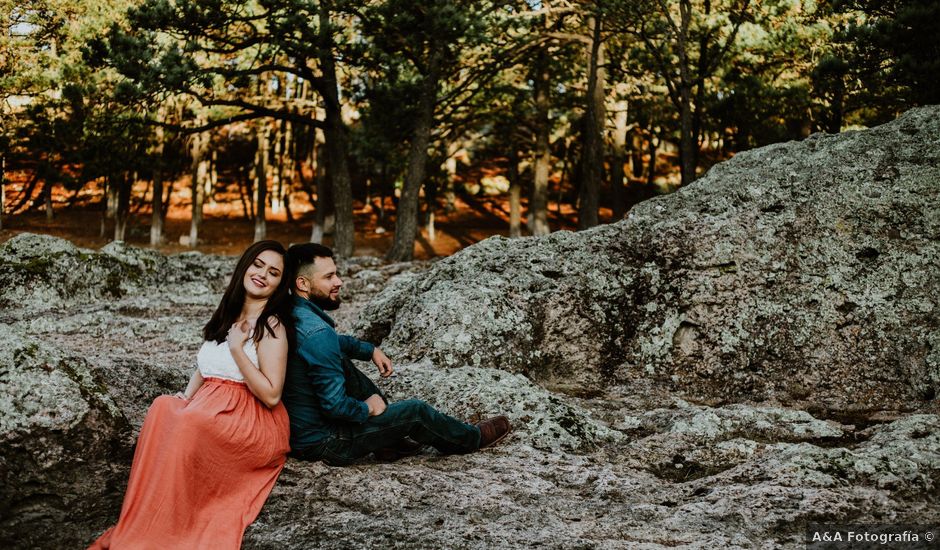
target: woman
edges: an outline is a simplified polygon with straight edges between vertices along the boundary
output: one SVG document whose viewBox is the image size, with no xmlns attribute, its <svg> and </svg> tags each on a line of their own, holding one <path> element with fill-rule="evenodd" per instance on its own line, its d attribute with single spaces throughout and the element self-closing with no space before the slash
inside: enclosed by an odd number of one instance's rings
<svg viewBox="0 0 940 550">
<path fill-rule="evenodd" d="M 156 398 L 145 418 L 138 441 L 118 524 L 104 533 L 90 548 L 187 548 L 239 548 L 245 528 L 256 518 L 284 464 L 289 447 L 289 420 L 280 399 L 285 375 L 290 330 L 289 279 L 284 273 L 284 247 L 275 241 L 261 241 L 250 246 L 240 258 L 234 274 L 215 313 L 203 330 L 205 341 L 197 356 L 197 366 L 184 393 Z"/>
</svg>

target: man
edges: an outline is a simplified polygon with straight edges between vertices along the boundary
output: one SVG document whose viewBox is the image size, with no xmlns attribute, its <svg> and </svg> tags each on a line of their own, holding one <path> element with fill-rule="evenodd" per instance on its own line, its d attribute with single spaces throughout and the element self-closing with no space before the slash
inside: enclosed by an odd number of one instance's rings
<svg viewBox="0 0 940 550">
<path fill-rule="evenodd" d="M 471 452 L 494 444 L 510 433 L 511 427 L 506 416 L 498 416 L 475 425 L 465 423 L 442 413 L 421 400 L 409 400 L 390 404 L 369 378 L 355 368 L 350 359 L 372 360 L 383 378 L 393 373 L 391 361 L 379 348 L 350 336 L 336 334 L 334 322 L 326 312 L 338 308 L 341 301 L 339 294 L 342 284 L 330 249 L 321 245 L 309 243 L 291 246 L 287 254 L 287 266 L 293 278 L 293 314 L 296 331 L 296 345 L 290 354 L 282 398 L 290 418 L 292 456 L 307 460 L 322 460 L 335 465 L 343 465 L 374 452 L 378 458 L 392 460 L 417 452 L 421 445 L 430 445 L 445 454 Z"/>
</svg>

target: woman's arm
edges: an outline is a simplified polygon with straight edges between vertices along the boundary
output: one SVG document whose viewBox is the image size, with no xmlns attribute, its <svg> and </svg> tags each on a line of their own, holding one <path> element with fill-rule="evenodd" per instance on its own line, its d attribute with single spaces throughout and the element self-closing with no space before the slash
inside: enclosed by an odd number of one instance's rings
<svg viewBox="0 0 940 550">
<path fill-rule="evenodd" d="M 176 394 L 182 398 L 188 400 L 192 399 L 196 392 L 200 388 L 204 381 L 204 380 L 197 366 L 194 371 L 184 392 Z"/>
<path fill-rule="evenodd" d="M 234 359 L 250 391 L 269 408 L 276 406 L 280 400 L 285 377 L 288 349 L 286 330 L 282 324 L 278 322 L 274 327 L 274 338 L 269 333 L 258 345 L 257 354 L 259 363 L 258 368 L 254 365 L 243 349 L 244 344 L 250 336 L 252 328 L 246 321 L 239 326 L 233 326 L 228 338 L 230 349 Z"/>
</svg>

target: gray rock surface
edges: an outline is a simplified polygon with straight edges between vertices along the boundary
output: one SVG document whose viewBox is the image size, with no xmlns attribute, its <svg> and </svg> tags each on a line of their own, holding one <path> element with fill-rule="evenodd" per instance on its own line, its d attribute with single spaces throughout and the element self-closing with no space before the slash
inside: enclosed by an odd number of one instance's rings
<svg viewBox="0 0 940 550">
<path fill-rule="evenodd" d="M 290 459 L 261 515 L 246 533 L 244 548 L 272 548 L 802 548 L 806 523 L 940 523 L 940 418 L 937 412 L 937 274 L 940 108 L 916 110 L 894 123 L 870 131 L 809 139 L 740 155 L 680 193 L 640 205 L 625 222 L 581 233 L 557 233 L 541 239 L 491 239 L 440 262 L 386 265 L 366 257 L 342 264 L 346 303 L 336 316 L 341 326 L 380 341 L 396 362 L 397 376 L 378 382 L 394 399 L 420 398 L 468 421 L 506 412 L 516 431 L 498 447 L 470 455 L 442 457 L 430 450 L 389 465 L 367 459 L 345 469 Z M 0 491 L 0 546 L 15 548 L 82 547 L 117 519 L 135 435 L 154 396 L 183 388 L 200 344 L 200 330 L 215 306 L 236 259 L 192 254 L 165 257 L 117 243 L 95 253 L 49 237 L 22 235 L 0 246 L 0 273 L 9 284 L 0 287 Z"/>
<path fill-rule="evenodd" d="M 724 402 L 762 399 L 803 406 L 812 404 L 832 410 L 914 406 L 935 401 L 940 382 L 940 106 L 913 110 L 894 122 L 869 130 L 811 137 L 742 153 L 710 170 L 703 178 L 674 194 L 647 201 L 633 208 L 625 221 L 579 233 L 558 232 L 545 238 L 509 239 L 494 237 L 439 262 L 424 274 L 398 279 L 366 309 L 355 330 L 410 360 L 425 358 L 442 367 L 480 366 L 521 373 L 553 389 L 574 394 L 644 379 L 693 398 Z"/>
<path fill-rule="evenodd" d="M 87 518 L 109 514 L 110 507 L 101 503 L 111 498 L 127 471 L 131 431 L 125 416 L 109 395 L 105 386 L 84 358 L 60 351 L 5 325 L 0 326 L 0 497 L 0 538 L 9 548 L 10 534 L 17 533 L 16 545 L 36 547 L 49 544 L 49 532 L 36 526 L 59 529 L 56 543 L 71 546 L 82 546 L 89 533 Z"/>
</svg>

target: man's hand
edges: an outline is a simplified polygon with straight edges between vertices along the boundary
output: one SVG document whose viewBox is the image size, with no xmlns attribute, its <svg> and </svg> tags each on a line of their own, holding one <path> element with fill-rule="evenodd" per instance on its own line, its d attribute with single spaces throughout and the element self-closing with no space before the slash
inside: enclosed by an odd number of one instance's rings
<svg viewBox="0 0 940 550">
<path fill-rule="evenodd" d="M 378 368 L 379 373 L 381 377 L 386 378 L 390 376 L 393 372 L 392 363 L 390 359 L 382 350 L 375 346 L 372 356 L 372 361 Z"/>
<path fill-rule="evenodd" d="M 368 407 L 369 412 L 369 416 L 376 416 L 380 415 L 385 412 L 387 405 L 379 394 L 374 394 L 365 400 Z"/>
</svg>

